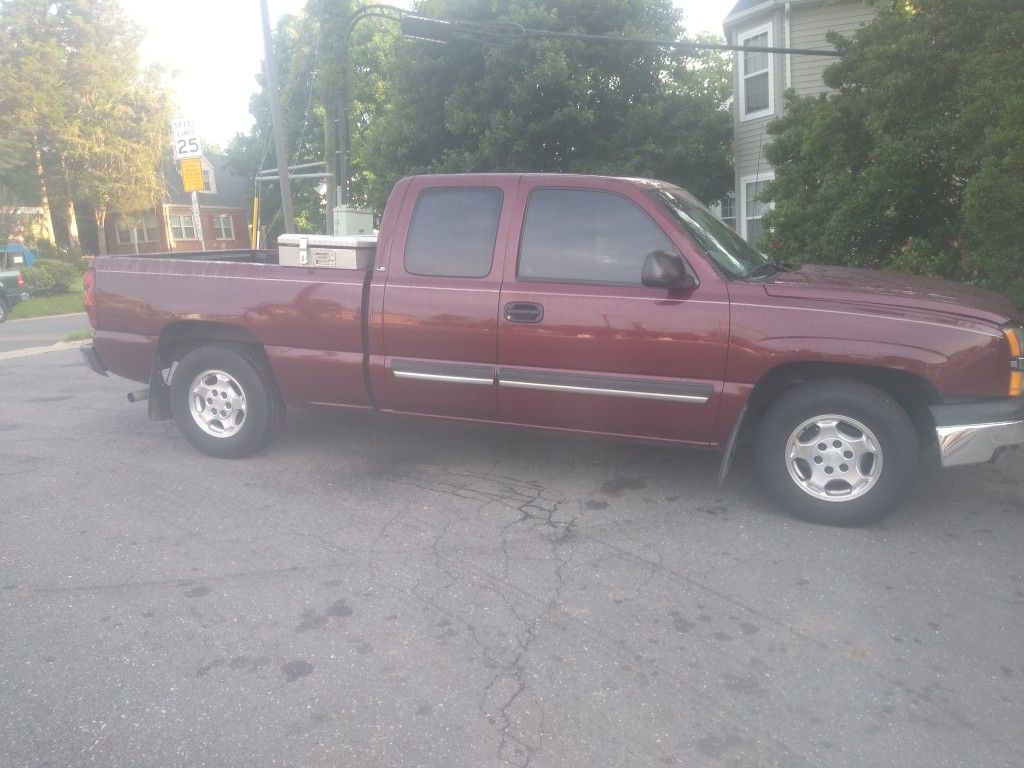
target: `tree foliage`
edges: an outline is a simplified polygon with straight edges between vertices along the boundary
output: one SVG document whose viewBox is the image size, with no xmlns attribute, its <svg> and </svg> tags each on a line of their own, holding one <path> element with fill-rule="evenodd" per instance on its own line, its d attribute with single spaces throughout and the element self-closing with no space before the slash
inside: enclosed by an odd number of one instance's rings
<svg viewBox="0 0 1024 768">
<path fill-rule="evenodd" d="M 971 281 L 1007 292 L 1021 304 L 1024 299 L 1024 65 L 1024 5 L 1017 0 L 917 0 L 878 7 L 876 18 L 850 39 L 832 37 L 843 57 L 826 71 L 825 81 L 836 92 L 815 98 L 788 97 L 787 114 L 768 129 L 776 137 L 765 153 L 778 172 L 765 194 L 776 205 L 765 221 L 771 230 L 763 244 L 782 259 L 884 268 Z"/>
<path fill-rule="evenodd" d="M 6 0 L 0 7 L 0 26 L 6 42 L 0 49 L 0 73 L 5 84 L 0 99 L 0 171 L 23 196 L 40 201 L 45 195 L 62 206 L 72 218 L 76 202 L 94 210 L 100 224 L 107 211 L 131 213 L 153 206 L 162 190 L 157 176 L 159 161 L 166 144 L 166 127 L 170 114 L 169 101 L 154 72 L 143 72 L 138 61 L 139 31 L 127 18 L 116 0 Z M 31 160 L 38 149 L 38 163 Z"/>
<path fill-rule="evenodd" d="M 371 172 L 367 196 L 378 207 L 394 181 L 403 174 L 431 171 L 513 171 L 600 172 L 657 176 L 684 184 L 705 200 L 717 199 L 729 187 L 731 122 L 722 106 L 729 94 L 728 64 L 720 55 L 684 58 L 656 48 L 574 40 L 532 39 L 506 47 L 488 47 L 467 40 L 442 45 L 416 40 L 397 40 L 375 118 L 369 121 L 355 150 L 362 166 Z M 683 36 L 677 14 L 668 0 L 623 3 L 616 0 L 546 0 L 494 4 L 487 0 L 425 0 L 417 10 L 428 16 L 486 22 L 514 22 L 527 27 L 586 34 L 645 36 L 673 39 Z"/>
<path fill-rule="evenodd" d="M 280 98 L 290 164 L 324 161 L 325 156 L 325 114 L 329 104 L 328 83 L 336 81 L 338 37 L 347 17 L 348 3 L 310 0 L 302 14 L 281 16 L 274 30 L 273 37 L 279 73 Z M 227 148 L 229 163 L 236 172 L 252 177 L 259 171 L 277 167 L 271 127 L 270 109 L 265 72 L 261 71 L 256 78 L 259 88 L 250 99 L 250 111 L 256 121 L 250 133 L 236 135 Z M 315 179 L 297 179 L 291 182 L 297 227 L 302 231 L 323 231 L 326 216 Z M 279 186 L 269 181 L 262 185 L 261 218 L 276 233 L 282 230 Z"/>
<path fill-rule="evenodd" d="M 461 40 L 445 45 L 403 38 L 392 22 L 364 21 L 354 28 L 347 57 L 347 98 L 352 150 L 349 174 L 352 200 L 380 211 L 394 182 L 403 175 L 426 172 L 508 171 L 598 172 L 655 176 L 684 184 L 705 200 L 718 199 L 731 185 L 731 121 L 725 104 L 731 85 L 728 59 L 716 54 L 688 58 L 645 47 L 566 40 L 533 40 L 497 47 Z M 310 0 L 303 14 L 281 20 L 275 33 L 290 162 L 321 159 L 325 150 L 324 119 L 339 96 L 347 20 L 353 7 L 343 0 Z M 524 0 L 496 3 L 486 0 L 425 0 L 416 10 L 426 16 L 486 22 L 515 22 L 528 27 L 583 33 L 677 38 L 684 34 L 670 0 Z M 268 107 L 262 77 L 260 90 L 250 103 L 257 125 L 249 135 L 236 137 L 228 151 L 236 168 L 243 171 L 276 165 L 270 152 Z M 320 198 L 311 194 L 313 184 L 297 184 L 296 215 L 300 226 L 315 228 L 323 218 Z M 262 201 L 265 219 L 279 208 L 276 187 Z"/>
</svg>

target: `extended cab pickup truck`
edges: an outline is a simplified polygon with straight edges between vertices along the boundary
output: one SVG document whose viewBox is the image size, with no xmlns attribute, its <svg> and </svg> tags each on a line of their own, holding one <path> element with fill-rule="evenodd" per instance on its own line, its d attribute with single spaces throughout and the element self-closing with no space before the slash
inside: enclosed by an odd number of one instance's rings
<svg viewBox="0 0 1024 768">
<path fill-rule="evenodd" d="M 372 263 L 364 270 L 279 264 L 272 251 L 97 258 L 86 277 L 86 305 L 95 333 L 85 357 L 93 369 L 148 383 L 150 416 L 174 419 L 193 446 L 216 457 L 242 457 L 263 447 L 289 406 L 326 406 L 530 427 L 704 448 L 722 453 L 722 479 L 741 431 L 753 438 L 756 463 L 764 484 L 785 507 L 801 518 L 832 524 L 861 524 L 888 511 L 911 481 L 923 451 L 932 445 L 946 466 L 988 461 L 1005 447 L 1024 442 L 1022 319 L 1014 306 L 1001 296 L 948 282 L 844 268 L 778 266 L 747 244 L 684 190 L 659 181 L 588 176 L 500 174 L 410 177 L 397 183 L 384 212 Z"/>
</svg>

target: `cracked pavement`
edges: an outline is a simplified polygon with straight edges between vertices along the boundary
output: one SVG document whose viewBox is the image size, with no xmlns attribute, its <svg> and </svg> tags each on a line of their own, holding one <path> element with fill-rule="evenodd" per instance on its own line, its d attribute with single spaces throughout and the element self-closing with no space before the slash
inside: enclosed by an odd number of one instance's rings
<svg viewBox="0 0 1024 768">
<path fill-rule="evenodd" d="M 124 402 L 132 383 L 96 377 L 69 351 L 0 362 L 0 765 L 7 766 L 546 766 L 1018 766 L 1024 763 L 1024 484 L 1024 454 L 1010 454 L 994 465 L 923 473 L 903 508 L 883 523 L 861 530 L 830 529 L 794 522 L 762 499 L 743 455 L 724 489 L 716 486 L 717 457 L 696 452 L 356 414 L 292 411 L 284 435 L 264 454 L 246 461 L 217 461 L 194 452 L 170 423 L 149 423 L 144 408 Z"/>
</svg>

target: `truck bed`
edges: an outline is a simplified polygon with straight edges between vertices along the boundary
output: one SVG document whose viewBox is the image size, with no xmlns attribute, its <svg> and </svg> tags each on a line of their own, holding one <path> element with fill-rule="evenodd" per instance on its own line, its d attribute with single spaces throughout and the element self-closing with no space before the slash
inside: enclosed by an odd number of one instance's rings
<svg viewBox="0 0 1024 768">
<path fill-rule="evenodd" d="M 241 263 L 278 264 L 278 251 L 274 249 L 229 249 L 217 251 L 193 251 L 171 252 L 153 255 L 143 255 L 139 258 L 196 261 L 207 261 Z"/>
<path fill-rule="evenodd" d="M 276 251 L 241 250 L 212 253 L 179 253 L 156 256 L 105 256 L 94 260 L 97 315 L 94 341 L 97 354 L 109 371 L 136 381 L 148 382 L 159 341 L 222 332 L 226 342 L 261 344 L 283 396 L 289 404 L 370 407 L 364 379 L 363 310 L 370 271 L 358 270 L 283 267 L 276 264 Z"/>
</svg>

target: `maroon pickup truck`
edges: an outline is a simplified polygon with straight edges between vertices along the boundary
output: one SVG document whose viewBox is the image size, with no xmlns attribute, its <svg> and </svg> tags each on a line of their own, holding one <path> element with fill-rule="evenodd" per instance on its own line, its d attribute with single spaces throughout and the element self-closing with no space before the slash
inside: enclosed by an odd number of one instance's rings
<svg viewBox="0 0 1024 768">
<path fill-rule="evenodd" d="M 366 269 L 340 269 L 333 259 L 288 265 L 267 251 L 97 258 L 86 278 L 88 313 L 96 333 L 85 354 L 92 369 L 146 383 L 151 418 L 174 418 L 186 438 L 201 451 L 217 457 L 242 457 L 262 448 L 282 420 L 286 406 L 360 409 L 608 436 L 721 451 L 723 479 L 740 432 L 752 436 L 758 470 L 765 485 L 786 508 L 803 519 L 832 524 L 861 524 L 889 510 L 911 481 L 923 451 L 932 445 L 945 466 L 983 462 L 1024 440 L 1021 315 L 1001 296 L 948 282 L 844 268 L 779 266 L 752 248 L 685 191 L 658 181 L 588 176 L 499 174 L 410 177 L 396 184 L 384 213 L 375 250 Z"/>
</svg>

